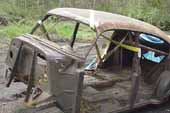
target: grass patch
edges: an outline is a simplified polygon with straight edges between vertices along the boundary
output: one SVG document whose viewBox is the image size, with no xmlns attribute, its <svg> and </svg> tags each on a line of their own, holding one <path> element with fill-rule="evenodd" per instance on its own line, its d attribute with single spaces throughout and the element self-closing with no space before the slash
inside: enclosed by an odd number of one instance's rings
<svg viewBox="0 0 170 113">
<path fill-rule="evenodd" d="M 29 33 L 31 31 L 32 27 L 32 25 L 17 24 L 11 24 L 9 25 L 4 27 L 0 27 L 0 31 L 1 39 L 3 37 L 7 38 L 11 38 L 10 39 L 15 37 L 18 36 L 23 35 L 21 34 Z"/>
<path fill-rule="evenodd" d="M 61 22 L 49 22 L 45 23 L 45 26 L 49 34 L 55 34 L 52 36 L 59 38 L 56 40 L 69 40 L 72 36 L 74 30 L 75 24 L 74 22 L 67 21 L 63 21 Z M 28 23 L 23 22 L 25 23 L 10 24 L 7 26 L 0 27 L 0 38 L 7 38 L 11 39 L 15 37 L 19 36 L 23 34 L 29 33 L 32 29 L 36 23 L 37 22 L 26 22 Z M 77 35 L 77 40 L 93 40 L 91 39 L 95 38 L 95 32 L 90 29 L 91 28 L 85 25 L 81 24 L 80 25 Z M 43 34 L 43 32 L 39 30 L 37 30 L 37 33 L 35 32 L 35 35 L 38 34 L 41 37 Z"/>
<path fill-rule="evenodd" d="M 53 36 L 55 36 L 60 40 L 69 40 L 71 38 L 74 31 L 75 25 L 76 23 L 72 21 L 71 22 L 69 21 L 64 21 L 57 23 L 56 21 L 56 24 L 53 22 L 50 23 L 49 21 L 48 25 L 46 22 L 45 26 L 46 28 L 50 35 L 51 34 L 56 34 Z M 81 41 L 83 40 L 87 41 L 85 40 L 91 40 L 96 37 L 96 33 L 90 29 L 91 28 L 85 25 L 81 24 L 80 23 L 79 29 L 77 35 L 77 40 Z"/>
<path fill-rule="evenodd" d="M 7 18 L 7 20 L 11 23 L 10 25 L 6 27 L 1 27 L 0 25 L 0 38 L 3 37 L 13 38 L 22 34 L 29 33 L 34 25 L 36 20 L 43 17 L 49 9 L 52 9 L 58 7 L 58 6 L 63 7 L 73 7 L 88 8 L 92 8 L 90 4 L 93 4 L 93 1 L 88 0 L 86 1 L 75 0 L 74 2 L 64 1 L 60 3 L 58 0 L 53 0 L 49 1 L 45 0 L 28 0 L 24 1 L 20 0 L 1 0 L 0 7 L 0 16 Z M 131 0 L 125 1 L 127 0 L 107 0 L 105 1 L 101 0 L 97 0 L 99 1 L 95 3 L 94 9 L 106 11 L 113 13 L 117 13 L 132 17 L 138 19 L 139 19 L 152 24 L 158 27 L 163 30 L 167 30 L 166 31 L 170 30 L 170 12 L 169 7 L 170 1 L 166 0 Z M 72 27 L 73 27 L 72 23 L 66 23 L 62 22 L 64 23 L 58 23 L 56 28 L 50 29 L 49 32 L 57 34 L 59 39 L 69 39 L 72 34 Z M 83 40 L 88 40 L 95 36 L 95 33 L 90 30 L 87 26 L 80 26 L 80 29 L 78 33 L 78 39 Z M 53 23 L 48 23 L 47 28 L 49 28 Z"/>
<path fill-rule="evenodd" d="M 63 22 L 58 24 L 56 29 L 56 33 L 60 35 L 59 37 L 64 37 L 66 39 L 70 39 L 72 35 L 74 30 L 75 24 L 74 24 L 70 22 Z M 80 25 L 77 35 L 77 40 L 90 40 L 94 38 L 95 38 L 95 32 L 90 29 L 91 28 L 85 25 L 81 24 Z"/>
</svg>

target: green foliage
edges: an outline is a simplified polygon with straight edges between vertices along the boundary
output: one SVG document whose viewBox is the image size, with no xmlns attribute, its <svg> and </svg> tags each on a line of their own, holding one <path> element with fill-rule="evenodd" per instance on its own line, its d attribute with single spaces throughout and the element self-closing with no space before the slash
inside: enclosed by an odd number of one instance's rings
<svg viewBox="0 0 170 113">
<path fill-rule="evenodd" d="M 61 23 L 60 23 L 56 26 L 58 26 L 56 29 L 57 34 L 61 35 L 59 37 L 71 38 L 69 37 L 72 36 L 73 31 L 75 26 L 71 23 L 69 22 L 63 22 Z M 85 40 L 89 40 L 95 37 L 95 33 L 90 29 L 89 28 L 88 26 L 84 25 L 81 24 L 77 35 L 78 40 L 83 40 L 81 39 Z"/>
<path fill-rule="evenodd" d="M 58 23 L 56 22 L 55 21 L 56 25 L 54 25 L 54 22 L 49 23 L 51 22 L 49 22 L 45 24 L 45 26 L 49 34 L 55 34 L 57 35 L 57 39 L 58 37 L 61 41 L 61 37 L 64 40 L 70 39 L 72 36 L 74 30 L 75 24 L 75 23 L 68 21 L 63 21 Z M 77 39 L 80 40 L 91 40 L 91 39 L 95 38 L 95 32 L 92 31 L 88 26 L 81 24 L 80 25 L 77 35 Z"/>
<path fill-rule="evenodd" d="M 50 34 L 56 34 L 58 39 L 61 40 L 66 40 L 71 38 L 74 28 L 75 27 L 73 23 L 64 21 L 65 22 L 61 22 L 57 23 L 57 21 L 55 26 L 54 27 L 54 23 L 50 23 L 50 22 L 46 24 L 45 25 L 45 26 L 47 30 Z M 2 38 L 7 37 L 11 39 L 18 36 L 22 35 L 26 33 L 29 33 L 32 29 L 34 25 L 29 22 L 25 24 L 21 23 L 10 23 L 10 25 L 6 27 L 0 27 L 0 38 Z M 95 38 L 95 34 L 90 28 L 85 25 L 82 25 L 82 23 L 79 29 L 79 31 L 77 35 L 77 39 L 80 40 L 92 40 L 90 39 Z M 38 31 L 40 32 L 39 34 L 43 35 L 43 32 L 42 31 Z M 31 22 L 35 24 L 37 22 L 35 21 L 33 22 Z"/>
<path fill-rule="evenodd" d="M 1 34 L 0 38 L 4 37 L 13 38 L 20 35 L 27 33 L 29 33 L 31 31 L 32 25 L 31 24 L 25 25 L 27 24 L 10 24 L 9 26 L 5 27 L 0 27 L 0 36 Z"/>
<path fill-rule="evenodd" d="M 58 7 L 68 7 L 89 8 L 93 8 L 98 10 L 102 10 L 114 13 L 117 13 L 129 16 L 134 18 L 139 19 L 152 24 L 155 25 L 163 30 L 170 30 L 170 0 L 94 0 L 82 0 L 0 0 L 0 16 L 4 16 L 8 19 L 10 23 L 9 26 L 5 27 L 0 27 L 0 32 L 1 36 L 5 35 L 8 37 L 14 37 L 30 31 L 30 30 L 35 22 L 36 21 L 44 16 L 48 10 Z M 59 31 L 63 36 L 67 36 L 70 31 L 70 29 L 68 26 L 62 25 Z M 80 35 L 83 34 L 87 34 L 88 36 L 88 33 L 83 33 L 89 31 L 81 31 Z"/>
<path fill-rule="evenodd" d="M 73 31 L 73 24 L 72 23 L 68 23 L 67 21 L 67 23 L 63 22 L 61 23 L 59 23 L 55 29 L 55 33 L 56 31 L 58 35 L 61 35 L 59 37 L 71 38 L 69 37 L 72 35 Z"/>
</svg>

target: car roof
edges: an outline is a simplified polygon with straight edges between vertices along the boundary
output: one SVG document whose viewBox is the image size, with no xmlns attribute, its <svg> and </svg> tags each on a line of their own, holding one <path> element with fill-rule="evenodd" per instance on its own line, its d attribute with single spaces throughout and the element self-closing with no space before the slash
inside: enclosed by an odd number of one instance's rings
<svg viewBox="0 0 170 113">
<path fill-rule="evenodd" d="M 167 34 L 162 31 L 158 28 L 152 25 L 142 21 L 128 17 L 117 14 L 110 13 L 106 12 L 93 10 L 89 9 L 68 8 L 67 8 L 55 8 L 57 9 L 53 9 L 48 12 L 47 15 L 53 15 L 60 16 L 74 20 L 75 20 L 88 25 L 93 29 L 99 33 L 101 33 L 108 30 L 116 29 L 121 30 L 125 30 L 136 31 L 153 35 L 161 38 L 169 43 L 170 43 L 170 39 Z"/>
</svg>

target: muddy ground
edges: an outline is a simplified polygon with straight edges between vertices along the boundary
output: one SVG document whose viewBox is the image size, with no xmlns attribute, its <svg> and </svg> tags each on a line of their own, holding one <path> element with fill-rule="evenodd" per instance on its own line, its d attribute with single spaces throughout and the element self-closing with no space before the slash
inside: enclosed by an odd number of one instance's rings
<svg viewBox="0 0 170 113">
<path fill-rule="evenodd" d="M 5 72 L 5 67 L 6 69 L 5 60 L 9 45 L 9 41 L 7 40 L 1 39 L 0 42 L 0 113 L 62 113 L 53 105 L 43 106 L 36 108 L 27 108 L 25 104 L 24 106 L 24 95 L 23 93 L 26 89 L 26 85 L 22 83 L 12 83 L 12 85 L 8 88 L 5 87 L 6 81 L 5 76 L 4 78 Z M 47 108 L 49 109 L 44 109 Z"/>
<path fill-rule="evenodd" d="M 61 113 L 54 105 L 44 106 L 41 108 L 26 108 L 23 102 L 24 96 L 22 93 L 26 90 L 26 86 L 24 84 L 20 83 L 12 83 L 11 87 L 10 88 L 6 88 L 5 85 L 6 83 L 4 75 L 5 73 L 5 58 L 7 53 L 9 42 L 9 41 L 4 39 L 2 40 L 1 38 L 0 43 L 0 113 Z M 166 103 L 161 105 L 153 106 L 147 106 L 136 110 L 132 112 L 132 111 L 129 113 L 170 113 L 170 102 L 168 102 Z M 49 109 L 46 109 L 47 108 Z"/>
</svg>

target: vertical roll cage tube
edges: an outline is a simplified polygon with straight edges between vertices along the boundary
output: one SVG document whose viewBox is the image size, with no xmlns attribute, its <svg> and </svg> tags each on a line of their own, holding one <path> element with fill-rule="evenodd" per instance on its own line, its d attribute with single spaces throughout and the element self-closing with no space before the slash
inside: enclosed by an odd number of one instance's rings
<svg viewBox="0 0 170 113">
<path fill-rule="evenodd" d="M 73 47 L 76 37 L 79 27 L 80 23 L 78 21 L 75 26 L 74 33 L 73 31 L 72 39 L 70 43 L 71 48 L 73 48 Z"/>
</svg>

